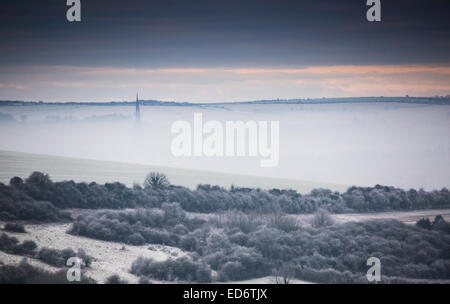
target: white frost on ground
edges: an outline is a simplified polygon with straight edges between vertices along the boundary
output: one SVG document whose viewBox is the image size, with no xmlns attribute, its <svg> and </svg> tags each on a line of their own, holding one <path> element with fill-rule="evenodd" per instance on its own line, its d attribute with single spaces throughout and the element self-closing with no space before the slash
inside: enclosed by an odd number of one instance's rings
<svg viewBox="0 0 450 304">
<path fill-rule="evenodd" d="M 121 278 L 126 280 L 130 283 L 136 283 L 139 278 L 129 273 L 132 262 L 141 256 L 154 259 L 158 261 L 162 261 L 170 257 L 183 256 L 183 251 L 177 248 L 160 245 L 153 245 L 133 246 L 126 244 L 97 240 L 68 234 L 66 232 L 71 224 L 44 224 L 40 225 L 26 225 L 26 229 L 27 233 L 15 233 L 7 232 L 8 235 L 16 237 L 19 241 L 32 240 L 36 242 L 39 248 L 46 247 L 56 249 L 72 248 L 75 252 L 80 248 L 84 249 L 88 255 L 95 257 L 91 265 L 87 270 L 86 274 L 100 283 L 104 282 L 106 278 L 113 274 L 118 274 Z M 6 264 L 14 264 L 20 262 L 21 256 L 10 255 L 0 251 L 0 261 Z M 51 271 L 57 270 L 53 267 L 33 259 L 27 259 L 34 265 L 39 266 Z"/>
<path fill-rule="evenodd" d="M 272 276 L 268 276 L 264 277 L 253 279 L 238 281 L 223 282 L 226 284 L 276 284 L 276 277 Z M 291 279 L 290 281 L 289 279 L 289 284 L 314 284 L 314 283 L 306 281 L 295 279 Z M 281 280 L 281 278 L 278 279 Z"/>
<path fill-rule="evenodd" d="M 434 210 L 426 210 L 404 211 L 383 212 L 369 213 L 357 213 L 335 214 L 330 214 L 333 219 L 338 223 L 353 222 L 362 222 L 372 220 L 393 219 L 402 222 L 406 224 L 415 224 L 419 219 L 428 217 L 432 221 L 436 215 L 442 215 L 446 221 L 450 221 L 450 209 L 436 209 Z M 314 214 L 301 214 L 297 215 L 288 215 L 298 220 L 301 225 L 309 225 Z"/>
</svg>

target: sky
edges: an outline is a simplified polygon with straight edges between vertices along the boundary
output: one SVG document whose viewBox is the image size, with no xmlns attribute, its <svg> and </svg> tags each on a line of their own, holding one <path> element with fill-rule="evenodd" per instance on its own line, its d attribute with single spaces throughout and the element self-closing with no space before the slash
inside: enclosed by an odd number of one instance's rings
<svg viewBox="0 0 450 304">
<path fill-rule="evenodd" d="M 138 91 L 142 99 L 199 102 L 222 102 L 267 99 L 375 96 L 430 96 L 450 94 L 450 2 L 446 0 L 381 0 L 381 22 L 368 22 L 366 18 L 368 7 L 365 0 L 337 1 L 333 0 L 297 1 L 278 0 L 238 1 L 205 1 L 81 0 L 81 22 L 68 22 L 66 18 L 66 0 L 23 1 L 2 1 L 0 9 L 0 100 L 57 101 L 95 101 L 132 100 Z"/>
</svg>

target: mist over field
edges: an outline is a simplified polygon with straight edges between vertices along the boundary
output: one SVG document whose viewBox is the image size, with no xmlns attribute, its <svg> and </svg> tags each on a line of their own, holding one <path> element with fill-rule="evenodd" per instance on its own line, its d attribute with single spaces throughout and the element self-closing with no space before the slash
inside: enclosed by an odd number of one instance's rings
<svg viewBox="0 0 450 304">
<path fill-rule="evenodd" d="M 384 103 L 322 104 L 293 104 L 267 105 L 231 104 L 204 106 L 171 107 L 167 106 L 141 106 L 141 122 L 138 126 L 134 120 L 135 106 L 37 105 L 0 107 L 0 127 L 0 149 L 4 150 L 124 162 L 262 176 L 276 177 L 350 185 L 366 185 L 385 184 L 399 187 L 431 190 L 450 186 L 450 138 L 448 134 L 450 127 L 450 105 L 438 105 Z M 280 160 L 278 166 L 271 168 L 260 168 L 258 157 L 174 157 L 171 152 L 171 142 L 175 135 L 170 133 L 170 127 L 176 120 L 185 120 L 193 124 L 193 113 L 203 113 L 203 123 L 210 120 L 226 121 L 273 120 L 280 121 Z"/>
</svg>

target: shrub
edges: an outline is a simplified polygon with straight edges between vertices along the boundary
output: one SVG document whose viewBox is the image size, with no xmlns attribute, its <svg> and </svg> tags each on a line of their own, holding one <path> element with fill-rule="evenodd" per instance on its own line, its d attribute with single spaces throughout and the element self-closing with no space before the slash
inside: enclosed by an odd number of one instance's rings
<svg viewBox="0 0 450 304">
<path fill-rule="evenodd" d="M 12 254 L 25 255 L 30 256 L 34 256 L 37 246 L 35 242 L 30 240 L 26 240 L 22 243 L 18 243 L 20 242 L 14 237 L 10 237 L 6 234 L 2 234 L 0 237 L 0 250 Z"/>
<path fill-rule="evenodd" d="M 271 225 L 275 228 L 279 229 L 286 232 L 290 232 L 299 229 L 299 225 L 295 219 L 287 216 L 274 216 L 271 221 Z"/>
<path fill-rule="evenodd" d="M 85 267 L 90 267 L 90 264 L 91 266 L 93 259 L 94 261 L 93 257 L 87 254 L 84 249 L 80 248 L 79 248 L 77 252 L 77 257 L 79 257 L 83 262 Z"/>
<path fill-rule="evenodd" d="M 212 281 L 211 272 L 210 268 L 206 265 L 201 263 L 191 261 L 191 260 L 185 257 L 174 259 L 169 259 L 163 262 L 159 262 L 146 258 L 140 257 L 133 262 L 130 272 L 140 277 L 149 277 L 160 280 L 171 281 L 182 281 L 204 283 L 208 283 Z"/>
<path fill-rule="evenodd" d="M 244 246 L 248 245 L 248 241 L 249 241 L 248 235 L 240 231 L 233 234 L 229 236 L 230 241 L 239 245 Z"/>
<path fill-rule="evenodd" d="M 22 247 L 25 253 L 30 253 L 34 252 L 35 249 L 37 249 L 37 245 L 34 241 L 30 240 L 26 240 L 22 242 Z"/>
<path fill-rule="evenodd" d="M 140 233 L 136 232 L 129 236 L 127 242 L 128 243 L 132 245 L 141 245 L 145 243 L 145 239 L 144 238 Z"/>
<path fill-rule="evenodd" d="M 232 187 L 228 190 L 218 186 L 200 185 L 195 190 L 171 185 L 163 173 L 150 173 L 144 183 L 144 188 L 138 186 L 128 187 L 118 182 L 101 185 L 94 182 L 90 183 L 76 183 L 72 181 L 53 182 L 48 175 L 38 172 L 34 172 L 24 181 L 17 177 L 11 179 L 9 187 L 0 183 L 0 220 L 31 219 L 41 221 L 64 220 L 55 215 L 50 206 L 44 206 L 43 202 L 59 208 L 83 208 L 94 209 L 103 208 L 118 209 L 144 207 L 159 207 L 165 202 L 178 202 L 183 209 L 187 211 L 205 213 L 236 210 L 244 212 L 257 212 L 269 214 L 279 212 L 291 214 L 305 214 L 314 213 L 320 208 L 332 213 L 355 212 L 364 212 L 398 210 L 413 210 L 431 208 L 444 208 L 450 206 L 450 191 L 445 188 L 439 190 L 427 192 L 423 190 L 418 191 L 413 189 L 407 191 L 397 188 L 378 185 L 374 187 L 350 187 L 344 194 L 325 189 L 316 189 L 307 194 L 303 195 L 293 190 L 286 190 L 274 189 L 267 191 L 259 189 Z M 48 219 L 41 213 L 50 213 Z M 33 204 L 40 204 L 39 208 L 34 208 Z M 1 205 L 4 201 L 8 208 Z M 14 210 L 18 203 L 21 207 Z M 33 213 L 40 214 L 38 219 Z"/>
<path fill-rule="evenodd" d="M 68 282 L 66 275 L 66 271 L 62 270 L 54 273 L 46 271 L 36 267 L 30 265 L 24 259 L 17 265 L 0 265 L 0 284 L 95 284 L 96 281 L 84 275 L 81 276 L 81 281 L 79 282 L 76 281 L 72 282 Z"/>
<path fill-rule="evenodd" d="M 4 230 L 12 232 L 24 233 L 26 232 L 25 229 L 24 225 L 23 225 L 19 223 L 6 223 L 4 227 Z"/>
<path fill-rule="evenodd" d="M 72 257 L 76 257 L 76 254 L 72 249 L 68 248 L 63 250 L 59 250 L 47 248 L 43 247 L 38 253 L 38 258 L 44 262 L 51 265 L 58 267 L 62 267 L 66 266 L 67 260 Z"/>
<path fill-rule="evenodd" d="M 444 218 L 440 215 L 436 215 L 432 223 L 429 219 L 430 218 L 423 218 L 416 222 L 416 226 L 429 230 L 434 230 L 443 232 L 448 233 L 450 233 L 450 223 L 446 222 Z"/>
<path fill-rule="evenodd" d="M 0 250 L 7 252 L 13 253 L 15 247 L 18 243 L 18 239 L 14 237 L 10 237 L 6 234 L 2 234 L 0 237 Z"/>
<path fill-rule="evenodd" d="M 219 278 L 221 281 L 234 280 L 244 279 L 247 277 L 242 277 L 242 264 L 238 261 L 228 261 L 220 268 L 220 272 Z"/>
<path fill-rule="evenodd" d="M 254 216 L 248 215 L 242 212 L 234 212 L 230 211 L 222 216 L 222 224 L 229 229 L 237 228 L 241 231 L 245 233 L 249 233 L 256 230 L 258 226 L 262 223 L 260 219 L 258 219 Z"/>
<path fill-rule="evenodd" d="M 105 280 L 105 284 L 128 284 L 128 281 L 124 280 L 121 279 L 118 274 L 114 274 L 110 276 Z"/>
<path fill-rule="evenodd" d="M 8 183 L 12 186 L 17 187 L 22 187 L 24 183 L 23 179 L 19 177 L 16 176 L 10 179 L 10 183 Z"/>
<path fill-rule="evenodd" d="M 316 228 L 324 227 L 333 225 L 334 224 L 334 220 L 333 219 L 327 211 L 323 209 L 319 209 L 314 215 L 311 222 L 311 225 Z"/>
<path fill-rule="evenodd" d="M 213 266 L 218 268 L 219 279 L 223 281 L 236 280 L 242 280 L 259 277 L 270 275 L 271 269 L 270 261 L 259 252 L 253 248 L 235 246 L 224 252 L 218 252 L 205 257 L 206 261 L 210 262 Z"/>
<path fill-rule="evenodd" d="M 122 211 L 102 211 L 94 214 L 78 217 L 69 230 L 69 233 L 95 238 L 108 241 L 115 241 L 122 242 L 133 245 L 141 245 L 147 243 L 154 243 L 174 246 L 179 245 L 180 238 L 176 233 L 171 232 L 181 228 L 175 224 L 177 223 L 182 224 L 182 227 L 194 229 L 205 222 L 204 221 L 192 220 L 187 218 L 184 211 L 176 203 L 164 203 L 161 210 L 157 208 L 149 209 L 142 209 Z"/>
<path fill-rule="evenodd" d="M 450 223 L 446 222 L 442 215 L 437 215 L 434 220 L 432 224 L 432 229 L 448 233 L 450 233 Z"/>
<path fill-rule="evenodd" d="M 146 277 L 140 277 L 138 281 L 138 284 L 152 284 L 152 282 Z"/>
<path fill-rule="evenodd" d="M 184 250 L 191 251 L 195 251 L 197 248 L 198 247 L 197 240 L 194 236 L 188 235 L 189 236 L 185 236 L 181 237 L 179 244 L 180 248 Z"/>
<path fill-rule="evenodd" d="M 428 219 L 430 218 L 424 218 L 420 219 L 420 220 L 416 222 L 416 226 L 429 230 L 433 229 L 432 228 L 432 224 L 430 220 Z"/>
<path fill-rule="evenodd" d="M 36 172 L 31 173 L 29 177 L 26 179 L 26 183 L 40 185 L 48 185 L 52 184 L 52 182 L 48 174 L 45 174 L 40 172 L 34 171 Z"/>
<path fill-rule="evenodd" d="M 25 193 L 23 189 L 12 186 L 6 186 L 0 182 L 0 220 L 8 221 L 27 220 L 42 222 L 64 221 L 71 219 L 69 214 L 61 211 L 55 207 L 52 203 L 44 201 L 37 201 Z"/>
<path fill-rule="evenodd" d="M 92 261 L 92 257 L 86 254 L 83 249 L 79 249 L 77 253 L 72 249 L 68 248 L 61 250 L 53 249 L 44 247 L 37 253 L 37 258 L 50 265 L 57 267 L 63 267 L 67 266 L 67 262 L 69 258 L 78 257 L 81 261 L 83 267 L 89 267 Z"/>
<path fill-rule="evenodd" d="M 147 175 L 144 182 L 144 188 L 162 189 L 167 188 L 170 184 L 170 183 L 166 175 L 163 174 L 158 172 L 152 172 Z"/>
</svg>

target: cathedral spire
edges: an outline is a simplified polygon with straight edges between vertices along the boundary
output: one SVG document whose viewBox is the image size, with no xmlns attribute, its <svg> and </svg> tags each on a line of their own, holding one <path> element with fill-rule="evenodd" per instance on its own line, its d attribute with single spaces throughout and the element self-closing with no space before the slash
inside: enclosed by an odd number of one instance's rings
<svg viewBox="0 0 450 304">
<path fill-rule="evenodd" d="M 139 122 L 140 120 L 140 112 L 139 101 L 138 92 L 136 95 L 136 112 L 135 114 L 136 122 Z"/>
</svg>

